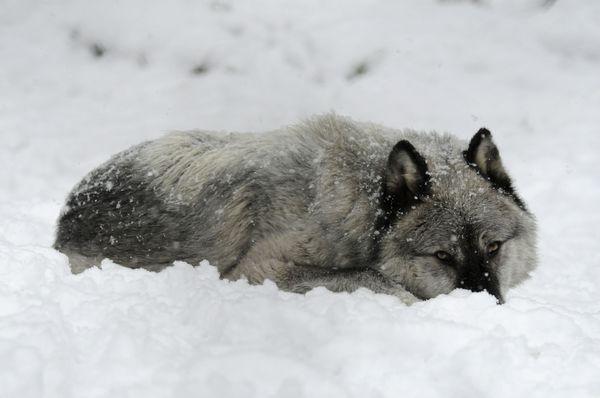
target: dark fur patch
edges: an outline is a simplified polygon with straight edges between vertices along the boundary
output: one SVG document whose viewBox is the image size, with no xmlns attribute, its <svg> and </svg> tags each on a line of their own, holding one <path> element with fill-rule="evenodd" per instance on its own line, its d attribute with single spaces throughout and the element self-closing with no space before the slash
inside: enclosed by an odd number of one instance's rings
<svg viewBox="0 0 600 398">
<path fill-rule="evenodd" d="M 186 254 L 178 243 L 185 241 L 186 231 L 182 228 L 175 228 L 183 216 L 181 213 L 166 209 L 164 204 L 142 178 L 141 172 L 126 162 L 108 170 L 99 168 L 89 176 L 89 185 L 69 197 L 67 201 L 67 210 L 60 216 L 55 246 L 58 250 L 69 249 L 87 256 L 107 257 L 119 263 L 132 267 L 139 267 L 152 264 L 169 263 L 176 259 L 186 259 Z"/>
<path fill-rule="evenodd" d="M 473 232 L 474 228 L 467 225 L 463 238 L 463 248 L 465 259 L 464 264 L 455 264 L 459 274 L 458 279 L 458 287 L 470 290 L 474 292 L 486 291 L 495 297 L 500 304 L 504 302 L 503 298 L 500 292 L 499 282 L 495 273 L 489 263 L 490 261 L 486 254 L 481 251 L 478 244 L 477 234 Z"/>
<path fill-rule="evenodd" d="M 477 165 L 476 160 L 477 151 L 484 138 L 493 136 L 487 128 L 482 128 L 472 137 L 467 150 L 463 152 L 463 156 L 468 165 L 473 168 L 476 172 L 491 183 L 492 187 L 502 194 L 506 195 L 512 199 L 522 210 L 527 211 L 526 205 L 517 193 L 512 183 L 512 181 L 506 172 L 499 173 L 492 171 L 486 173 Z M 495 144 L 488 155 L 490 160 L 499 160 L 499 152 Z"/>
</svg>

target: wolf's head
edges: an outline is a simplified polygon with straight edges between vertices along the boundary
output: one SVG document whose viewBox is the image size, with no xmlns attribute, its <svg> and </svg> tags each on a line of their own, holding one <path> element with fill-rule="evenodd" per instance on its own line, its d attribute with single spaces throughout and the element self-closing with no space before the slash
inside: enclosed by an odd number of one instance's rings
<svg viewBox="0 0 600 398">
<path fill-rule="evenodd" d="M 385 171 L 381 200 L 383 229 L 387 231 L 381 242 L 381 272 L 402 283 L 415 296 L 425 299 L 460 288 L 476 291 L 486 290 L 501 303 L 506 290 L 524 280 L 536 264 L 536 232 L 535 221 L 515 191 L 489 131 L 482 129 L 475 134 L 466 148 L 460 148 L 460 142 L 449 136 L 432 136 L 422 144 L 425 158 L 406 139 L 397 143 L 389 155 Z"/>
</svg>

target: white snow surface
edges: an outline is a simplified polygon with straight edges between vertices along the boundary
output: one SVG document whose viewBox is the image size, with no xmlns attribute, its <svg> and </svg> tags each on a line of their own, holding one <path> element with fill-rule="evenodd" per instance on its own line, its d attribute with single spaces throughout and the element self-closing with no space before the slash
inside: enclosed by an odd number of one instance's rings
<svg viewBox="0 0 600 398">
<path fill-rule="evenodd" d="M 596 0 L 454 0 L 362 0 L 146 1 L 142 0 L 70 1 L 2 0 L 0 4 L 0 397 L 600 397 L 600 215 L 599 145 L 600 141 L 600 2 Z M 182 262 L 160 273 L 126 269 L 105 260 L 103 267 L 72 276 L 65 256 L 52 249 L 55 222 L 68 191 L 83 175 L 118 151 L 171 130 L 201 129 L 263 131 L 332 110 L 338 113 L 399 128 L 448 131 L 467 139 L 483 124 L 491 129 L 517 186 L 538 219 L 540 264 L 530 280 L 511 291 L 501 307 L 488 294 L 458 291 L 407 307 L 395 298 L 363 290 L 338 295 L 319 288 L 303 296 L 278 291 L 272 283 L 259 286 L 222 281 L 207 261 L 196 268 Z"/>
</svg>

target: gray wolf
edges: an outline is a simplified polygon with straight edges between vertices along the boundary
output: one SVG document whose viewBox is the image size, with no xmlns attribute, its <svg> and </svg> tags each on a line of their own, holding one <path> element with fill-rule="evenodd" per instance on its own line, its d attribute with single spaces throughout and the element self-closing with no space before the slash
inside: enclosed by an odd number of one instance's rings
<svg viewBox="0 0 600 398">
<path fill-rule="evenodd" d="M 329 114 L 266 133 L 175 132 L 153 141 L 145 142 L 118 154 L 86 176 L 71 192 L 58 221 L 55 248 L 69 256 L 72 272 L 79 272 L 107 258 L 127 267 L 159 271 L 177 259 L 194 265 L 207 258 L 226 279 L 247 278 L 252 284 L 271 279 L 282 289 L 302 293 L 321 285 L 333 291 L 351 291 L 363 287 L 379 293 L 393 294 L 408 303 L 447 293 L 456 288 L 490 292 L 501 303 L 507 290 L 526 279 L 536 264 L 536 224 L 533 216 L 517 193 L 488 130 L 480 129 L 468 143 L 448 134 L 393 129 Z"/>
</svg>

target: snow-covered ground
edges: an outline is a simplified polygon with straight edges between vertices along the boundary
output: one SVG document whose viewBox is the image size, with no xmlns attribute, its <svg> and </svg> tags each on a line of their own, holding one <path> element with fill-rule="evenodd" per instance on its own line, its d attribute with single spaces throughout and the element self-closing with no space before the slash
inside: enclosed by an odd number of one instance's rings
<svg viewBox="0 0 600 398">
<path fill-rule="evenodd" d="M 545 397 L 600 397 L 600 178 L 598 165 L 600 146 L 600 2 L 596 0 L 482 0 L 478 1 L 382 0 L 126 1 L 68 1 L 0 0 L 0 397 Z M 175 129 L 266 130 L 329 110 L 395 127 L 444 130 L 468 139 L 483 124 L 491 129 L 520 191 L 540 221 L 540 266 L 528 282 L 508 293 L 506 305 L 497 306 L 489 295 L 460 291 L 407 307 L 392 297 L 361 291 L 351 294 L 333 294 L 320 288 L 303 296 L 280 292 L 270 283 L 260 286 L 222 281 L 208 264 L 195 267 L 181 263 L 159 274 L 126 269 L 107 262 L 100 268 L 71 276 L 65 256 L 51 249 L 55 221 L 67 192 L 87 171 L 125 147 Z"/>
</svg>

